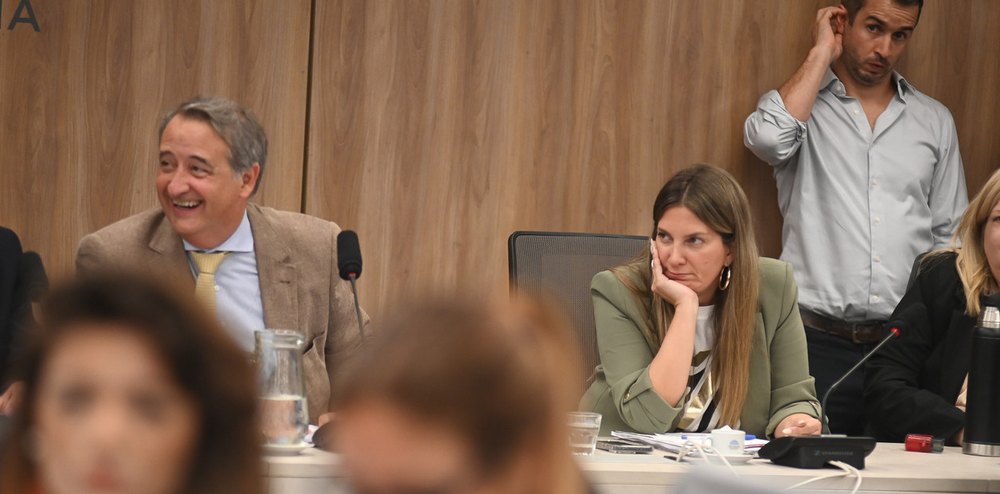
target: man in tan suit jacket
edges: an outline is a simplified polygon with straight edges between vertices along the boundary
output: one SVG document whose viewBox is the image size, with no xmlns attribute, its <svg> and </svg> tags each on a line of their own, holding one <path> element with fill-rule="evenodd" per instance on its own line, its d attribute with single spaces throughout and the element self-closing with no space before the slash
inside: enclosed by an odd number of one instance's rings
<svg viewBox="0 0 1000 494">
<path fill-rule="evenodd" d="M 250 250 L 229 253 L 220 264 L 215 286 L 221 319 L 226 323 L 225 311 L 237 313 L 238 324 L 227 324 L 227 328 L 245 348 L 254 330 L 262 327 L 300 330 L 306 337 L 303 359 L 310 423 L 324 422 L 330 406 L 331 382 L 344 361 L 360 346 L 360 335 L 349 283 L 339 279 L 336 258 L 336 238 L 341 229 L 334 223 L 306 215 L 265 208 L 248 202 L 259 184 L 258 179 L 266 159 L 266 136 L 250 111 L 222 98 L 195 98 L 165 115 L 160 132 L 160 163 L 156 181 L 160 207 L 121 220 L 81 239 L 76 260 L 78 274 L 90 274 L 123 269 L 150 276 L 179 276 L 193 286 L 198 272 L 187 251 L 224 250 L 242 235 Z M 224 274 L 227 268 L 236 273 Z"/>
</svg>

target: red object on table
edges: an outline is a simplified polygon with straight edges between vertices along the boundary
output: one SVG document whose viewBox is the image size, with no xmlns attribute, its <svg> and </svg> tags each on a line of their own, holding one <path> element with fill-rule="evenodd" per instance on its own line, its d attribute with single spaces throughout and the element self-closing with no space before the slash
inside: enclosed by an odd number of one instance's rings
<svg viewBox="0 0 1000 494">
<path fill-rule="evenodd" d="M 944 438 L 934 438 L 933 436 L 922 434 L 908 434 L 905 439 L 905 447 L 906 451 L 925 452 L 941 453 L 943 451 L 944 443 Z"/>
</svg>

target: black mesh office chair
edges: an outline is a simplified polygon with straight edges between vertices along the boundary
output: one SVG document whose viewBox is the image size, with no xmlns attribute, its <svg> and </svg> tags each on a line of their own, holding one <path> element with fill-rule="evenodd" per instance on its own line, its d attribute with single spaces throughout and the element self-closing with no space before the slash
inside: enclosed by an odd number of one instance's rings
<svg viewBox="0 0 1000 494">
<path fill-rule="evenodd" d="M 593 308 L 590 292 L 591 279 L 598 272 L 626 263 L 648 247 L 649 237 L 629 235 L 519 231 L 511 234 L 508 241 L 509 280 L 511 292 L 524 291 L 547 294 L 562 302 L 572 318 L 578 337 L 580 353 L 582 357 L 581 382 L 589 377 L 599 362 Z"/>
</svg>

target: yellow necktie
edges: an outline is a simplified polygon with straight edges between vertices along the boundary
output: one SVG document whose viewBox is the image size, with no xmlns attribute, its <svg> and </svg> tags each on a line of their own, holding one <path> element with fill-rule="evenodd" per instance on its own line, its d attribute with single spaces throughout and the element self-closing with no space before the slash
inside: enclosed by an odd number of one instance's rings
<svg viewBox="0 0 1000 494">
<path fill-rule="evenodd" d="M 218 252 L 208 253 L 189 251 L 199 271 L 196 282 L 195 293 L 195 297 L 214 312 L 216 307 L 215 286 L 215 273 L 225 257 L 230 253 L 228 252 Z"/>
</svg>

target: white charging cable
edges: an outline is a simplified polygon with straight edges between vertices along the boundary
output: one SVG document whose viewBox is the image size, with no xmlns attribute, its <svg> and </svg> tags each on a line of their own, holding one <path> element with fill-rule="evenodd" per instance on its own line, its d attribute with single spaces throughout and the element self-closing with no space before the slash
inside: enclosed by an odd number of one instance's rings
<svg viewBox="0 0 1000 494">
<path fill-rule="evenodd" d="M 838 472 L 817 476 L 786 488 L 785 490 L 791 490 L 811 483 L 830 478 L 846 477 L 853 476 L 856 478 L 851 494 L 856 494 L 861 486 L 862 480 L 861 472 L 855 467 L 839 461 L 829 461 L 828 463 L 844 471 Z"/>
<path fill-rule="evenodd" d="M 850 494 L 856 494 L 859 490 L 863 479 L 860 471 L 856 468 L 850 465 L 840 461 L 828 461 L 829 464 L 838 468 L 843 471 L 826 474 L 811 478 L 799 483 L 786 488 L 785 490 L 790 490 L 822 480 L 831 478 L 848 477 L 855 476 L 855 482 Z M 688 440 L 683 443 L 681 448 L 677 455 L 676 461 L 679 462 L 686 456 L 693 457 L 692 452 L 697 451 L 707 464 L 712 464 L 708 457 L 710 453 L 718 457 L 734 476 L 739 476 L 726 457 L 720 451 L 713 447 L 703 445 L 691 440 Z"/>
<path fill-rule="evenodd" d="M 717 456 L 726 466 L 734 476 L 738 476 L 738 474 L 725 456 L 720 451 L 713 447 L 703 445 L 691 440 L 687 440 L 682 444 L 682 448 L 677 455 L 677 462 L 680 462 L 685 456 L 689 456 L 691 452 L 698 451 L 705 462 L 711 464 L 708 458 L 708 453 L 712 453 Z"/>
</svg>

